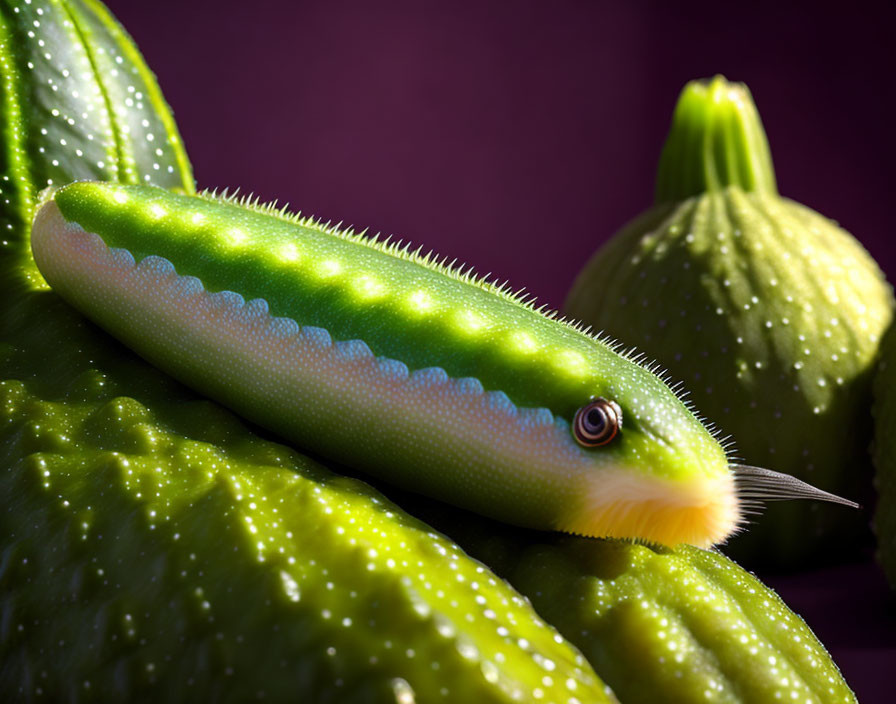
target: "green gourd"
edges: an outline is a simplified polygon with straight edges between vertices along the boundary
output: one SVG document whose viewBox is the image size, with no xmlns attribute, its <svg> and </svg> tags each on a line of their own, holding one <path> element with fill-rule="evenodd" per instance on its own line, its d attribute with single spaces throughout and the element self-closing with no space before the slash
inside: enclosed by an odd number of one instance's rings
<svg viewBox="0 0 896 704">
<path fill-rule="evenodd" d="M 189 163 L 171 114 L 153 76 L 129 37 L 100 2 L 93 0 L 1 0 L 0 5 L 0 70 L 2 74 L 2 111 L 4 146 L 0 154 L 0 233 L 0 264 L 7 287 L 19 283 L 30 291 L 47 288 L 30 259 L 28 233 L 39 190 L 81 179 L 102 179 L 130 183 L 149 183 L 190 192 L 195 191 Z"/>
<path fill-rule="evenodd" d="M 641 350 L 684 384 L 693 403 L 722 434 L 734 438 L 734 454 L 747 463 L 786 472 L 826 490 L 865 502 L 870 496 L 870 383 L 879 343 L 892 315 L 892 293 L 876 264 L 856 240 L 831 221 L 808 208 L 778 195 L 767 140 L 747 87 L 717 78 L 689 83 L 681 94 L 660 162 L 654 206 L 620 231 L 593 256 L 573 283 L 564 312 Z M 726 548 L 752 564 L 765 563 L 793 569 L 798 563 L 852 549 L 868 532 L 865 512 L 842 512 L 814 503 L 788 503 L 771 506 Z"/>
<path fill-rule="evenodd" d="M 809 627 L 758 579 L 718 552 L 683 546 L 674 550 L 612 541 L 594 541 L 565 537 L 519 541 L 482 538 L 458 535 L 461 545 L 490 564 L 532 602 L 536 609 L 584 653 L 597 672 L 623 702 L 669 703 L 708 701 L 753 704 L 776 701 L 825 702 L 856 702 L 855 696 Z"/>
<path fill-rule="evenodd" d="M 614 699 L 579 653 L 536 615 L 529 604 L 482 565 L 362 483 L 340 478 L 304 457 L 252 433 L 231 414 L 187 391 L 122 348 L 50 292 L 31 261 L 27 224 L 41 188 L 81 178 L 153 183 L 190 192 L 193 179 L 170 113 L 135 47 L 99 2 L 0 3 L 0 67 L 4 84 L 0 272 L 0 582 L 0 699 L 7 701 L 188 701 L 305 700 L 319 702 L 508 701 L 600 702 Z"/>
<path fill-rule="evenodd" d="M 48 336 L 42 323 L 20 326 L 0 387 L 0 481 L 3 615 L 0 637 L 0 692 L 5 700 L 31 699 L 121 701 L 293 701 L 299 692 L 311 702 L 482 701 L 604 702 L 613 700 L 581 655 L 535 614 L 530 604 L 477 561 L 359 481 L 341 478 L 286 448 L 252 435 L 239 421 L 212 403 L 196 398 L 75 318 L 60 300 L 23 300 L 11 315 L 53 322 L 59 332 Z M 35 368 L 55 368 L 57 373 L 36 373 Z"/>
</svg>

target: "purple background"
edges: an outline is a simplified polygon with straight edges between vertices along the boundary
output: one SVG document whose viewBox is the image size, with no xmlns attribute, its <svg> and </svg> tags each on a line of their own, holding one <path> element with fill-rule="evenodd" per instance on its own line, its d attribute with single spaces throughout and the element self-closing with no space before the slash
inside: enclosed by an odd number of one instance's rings
<svg viewBox="0 0 896 704">
<path fill-rule="evenodd" d="M 622 224 L 651 204 L 655 166 L 678 92 L 687 80 L 719 73 L 749 84 L 764 120 L 782 193 L 838 220 L 864 243 L 892 278 L 896 278 L 896 248 L 893 243 L 894 84 L 896 11 L 885 3 L 763 4 L 757 11 L 744 3 L 584 2 L 331 2 L 187 0 L 106 0 L 143 50 L 177 116 L 200 186 L 237 187 L 323 217 L 410 239 L 527 288 L 556 307 L 585 259 Z M 896 613 L 880 575 L 868 557 L 864 562 L 805 575 L 768 578 L 827 645 L 863 702 L 888 701 L 889 678 L 896 664 Z"/>
</svg>

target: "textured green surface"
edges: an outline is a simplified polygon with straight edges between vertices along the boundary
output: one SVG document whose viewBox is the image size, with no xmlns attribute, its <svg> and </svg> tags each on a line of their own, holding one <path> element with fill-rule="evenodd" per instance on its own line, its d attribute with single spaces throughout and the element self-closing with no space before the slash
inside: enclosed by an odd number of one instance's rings
<svg viewBox="0 0 896 704">
<path fill-rule="evenodd" d="M 531 599 L 536 608 L 582 650 L 597 671 L 623 702 L 748 702 L 759 704 L 775 701 L 824 702 L 855 702 L 854 696 L 831 659 L 805 623 L 785 606 L 778 596 L 750 574 L 720 554 L 686 547 L 671 551 L 605 541 L 569 540 L 557 544 L 530 547 L 509 575 L 512 583 Z"/>
<path fill-rule="evenodd" d="M 825 649 L 798 615 L 794 614 L 771 589 L 722 554 L 689 547 L 674 549 L 656 548 L 619 541 L 600 541 L 532 532 L 515 534 L 499 525 L 468 521 L 459 524 L 453 515 L 431 508 L 424 518 L 447 531 L 466 550 L 489 565 L 531 601 L 537 610 L 580 650 L 623 703 L 748 702 L 758 704 L 776 701 L 824 703 L 855 702 L 854 696 Z"/>
<path fill-rule="evenodd" d="M 874 383 L 874 426 L 875 432 L 873 445 L 876 470 L 875 482 L 878 496 L 874 521 L 874 528 L 877 539 L 877 557 L 886 574 L 891 586 L 896 590 L 896 326 L 891 326 L 884 338 L 881 347 L 881 357 Z"/>
<path fill-rule="evenodd" d="M 30 259 L 25 223 L 40 188 L 78 178 L 119 178 L 193 190 L 189 169 L 165 106 L 140 57 L 97 3 L 34 2 L 1 5 L 4 127 L 2 227 L 6 233 L 0 255 L 0 506 L 0 700 L 194 701 L 255 699 L 328 702 L 423 701 L 607 701 L 609 697 L 579 654 L 536 617 L 530 606 L 484 567 L 358 482 L 341 479 L 281 446 L 259 438 L 228 413 L 196 397 L 113 342 L 46 289 Z"/>
<path fill-rule="evenodd" d="M 11 701 L 131 700 L 139 692 L 147 701 L 228 699 L 295 698 L 300 682 L 302 701 L 410 701 L 405 681 L 418 689 L 417 702 L 442 701 L 441 687 L 448 686 L 451 701 L 501 701 L 503 684 L 516 681 L 532 701 L 603 701 L 604 693 L 576 681 L 578 667 L 589 677 L 587 666 L 482 566 L 357 482 L 341 479 L 276 444 L 264 441 L 221 408 L 197 398 L 129 353 L 70 310 L 35 277 L 22 224 L 27 206 L 48 180 L 119 175 L 117 156 L 96 173 L 95 163 L 70 158 L 70 174 L 48 175 L 54 159 L 63 163 L 84 134 L 45 152 L 25 149 L 20 140 L 54 108 L 24 101 L 35 113 L 5 128 L 4 175 L 17 158 L 16 171 L 0 205 L 0 217 L 7 232 L 0 260 L 0 506 L 0 698 Z M 699 597 L 668 576 L 662 555 L 596 541 L 559 541 L 558 545 L 527 547 L 524 538 L 488 538 L 491 526 L 446 509 L 450 523 L 477 533 L 463 544 L 507 570 L 602 668 L 600 643 L 625 642 L 633 659 L 608 672 L 625 687 L 638 686 L 646 702 L 660 701 L 668 668 L 639 654 L 659 639 L 657 624 L 608 618 L 598 630 L 595 614 L 616 613 L 647 592 L 660 606 L 673 595 L 678 619 L 706 620 Z M 712 653 L 697 647 L 686 649 L 681 665 L 691 686 L 678 701 L 707 701 L 699 687 L 715 652 L 730 653 L 738 634 L 731 619 L 713 617 Z M 751 687 L 752 680 L 768 681 L 777 662 L 755 671 L 733 664 L 716 666 L 725 674 L 724 687 Z M 592 611 L 587 590 L 614 578 L 613 608 Z M 176 174 L 162 185 L 190 187 L 189 171 L 164 141 L 159 145 Z M 3 73 L 7 118 L 11 84 L 21 96 L 30 88 L 10 79 L 10 46 L 3 44 Z M 133 175 L 157 171 L 141 158 Z M 95 132 L 104 145 L 114 144 L 112 132 Z M 6 37 L 14 19 L 3 5 Z M 831 672 L 828 660 L 819 654 L 820 672 Z M 726 575 L 725 592 L 739 594 Z"/>
<path fill-rule="evenodd" d="M 451 542 L 409 517 L 360 482 L 340 478 L 283 447 L 253 436 L 240 422 L 208 401 L 197 400 L 114 344 L 96 344 L 97 333 L 69 314 L 65 304 L 47 294 L 29 299 L 6 314 L 5 320 L 53 321 L 56 332 L 48 335 L 42 322 L 22 324 L 0 388 L 0 448 L 3 551 L 0 693 L 27 698 L 142 698 L 148 701 L 293 700 L 299 691 L 311 702 L 392 701 L 403 691 L 416 693 L 417 701 L 606 701 L 603 690 L 587 663 L 510 588 Z M 57 372 L 35 374 L 35 366 Z"/>
<path fill-rule="evenodd" d="M 716 78 L 711 85 L 691 84 L 684 90 L 663 157 L 658 183 L 658 205 L 627 226 L 593 256 L 574 284 L 565 307 L 567 313 L 640 348 L 682 381 L 696 407 L 725 434 L 733 435 L 737 455 L 747 463 L 792 474 L 822 489 L 865 503 L 869 497 L 870 381 L 879 341 L 891 317 L 892 295 L 877 266 L 854 238 L 818 213 L 776 195 L 764 134 L 747 91 Z M 744 559 L 792 567 L 802 560 L 852 546 L 867 533 L 867 513 L 811 502 L 792 502 L 769 506 L 764 516 L 728 548 Z"/>
<path fill-rule="evenodd" d="M 37 192 L 48 185 L 59 185 L 78 179 L 108 179 L 131 183 L 145 182 L 192 191 L 194 187 L 187 158 L 171 116 L 154 79 L 128 37 L 100 3 L 51 0 L 18 1 L 0 1 L 0 70 L 2 74 L 2 130 L 4 143 L 0 158 L 0 232 L 7 234 L 0 243 L 0 264 L 7 279 L 24 279 L 35 287 L 40 285 L 40 276 L 24 257 L 28 251 L 27 233 Z"/>
</svg>

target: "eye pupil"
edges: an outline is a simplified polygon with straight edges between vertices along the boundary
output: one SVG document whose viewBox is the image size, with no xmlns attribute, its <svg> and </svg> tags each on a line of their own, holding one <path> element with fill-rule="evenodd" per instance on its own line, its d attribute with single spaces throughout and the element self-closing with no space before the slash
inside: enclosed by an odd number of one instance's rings
<svg viewBox="0 0 896 704">
<path fill-rule="evenodd" d="M 588 410 L 585 419 L 585 424 L 587 428 L 593 432 L 599 432 L 603 429 L 607 422 L 607 419 L 602 409 L 595 407 Z"/>
<path fill-rule="evenodd" d="M 622 425 L 622 415 L 620 407 L 615 402 L 602 398 L 597 398 L 578 410 L 574 418 L 573 427 L 574 436 L 578 443 L 584 447 L 594 447 L 607 444 L 617 435 Z"/>
</svg>

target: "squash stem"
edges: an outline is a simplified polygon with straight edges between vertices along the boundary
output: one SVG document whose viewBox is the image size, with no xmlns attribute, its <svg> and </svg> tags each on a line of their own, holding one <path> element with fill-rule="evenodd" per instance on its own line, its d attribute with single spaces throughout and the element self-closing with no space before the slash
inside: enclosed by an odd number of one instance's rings
<svg viewBox="0 0 896 704">
<path fill-rule="evenodd" d="M 767 138 L 749 90 L 744 84 L 728 82 L 724 77 L 718 75 L 711 79 L 689 82 L 680 95 L 673 117 L 672 125 L 660 158 L 655 197 L 658 204 L 678 201 L 707 192 L 737 186 L 745 191 L 778 192 Z"/>
</svg>

